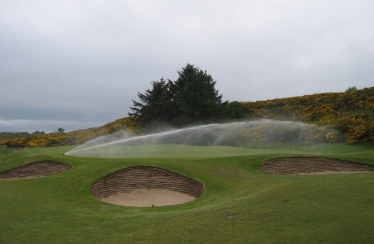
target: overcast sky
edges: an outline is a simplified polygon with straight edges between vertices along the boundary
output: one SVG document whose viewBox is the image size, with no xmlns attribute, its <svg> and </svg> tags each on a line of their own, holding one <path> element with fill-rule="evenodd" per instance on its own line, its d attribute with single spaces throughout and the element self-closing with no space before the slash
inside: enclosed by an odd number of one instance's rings
<svg viewBox="0 0 374 244">
<path fill-rule="evenodd" d="M 0 0 L 0 131 L 53 131 L 61 127 L 68 131 L 99 126 L 126 116 L 133 100 L 137 100 L 137 91 L 142 92 L 151 87 L 150 82 L 164 77 L 173 80 L 177 79 L 179 70 L 189 62 L 208 72 L 217 81 L 216 87 L 226 101 L 255 101 L 328 92 L 344 92 L 348 87 L 355 86 L 359 89 L 374 86 L 374 0 L 248 0 L 244 1 L 172 0 L 134 0 L 130 1 L 108 0 L 32 0 Z"/>
</svg>

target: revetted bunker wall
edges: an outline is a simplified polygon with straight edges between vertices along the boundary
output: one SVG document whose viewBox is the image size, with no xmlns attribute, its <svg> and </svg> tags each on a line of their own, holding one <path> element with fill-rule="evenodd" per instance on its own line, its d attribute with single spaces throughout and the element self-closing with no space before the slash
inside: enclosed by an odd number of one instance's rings
<svg viewBox="0 0 374 244">
<path fill-rule="evenodd" d="M 27 178 L 31 178 L 42 177 L 60 173 L 65 171 L 71 168 L 72 166 L 67 164 L 49 160 L 42 160 L 44 161 L 39 161 L 32 163 L 27 164 L 23 166 L 17 168 L 2 172 L 0 172 L 0 179 L 10 179 Z"/>
<path fill-rule="evenodd" d="M 259 166 L 259 170 L 266 173 L 273 174 L 278 174 L 282 175 L 289 174 L 305 174 L 328 173 L 361 172 L 370 171 L 374 171 L 374 165 L 369 165 L 345 160 L 329 158 L 307 157 L 287 157 L 285 158 L 277 158 L 268 160 L 264 162 Z"/>
<path fill-rule="evenodd" d="M 201 196 L 203 194 L 204 190 L 203 184 L 197 181 L 161 168 L 149 166 L 132 166 L 117 171 L 112 174 L 97 181 L 91 185 L 90 191 L 92 196 L 98 199 L 106 198 L 106 197 L 120 193 L 127 193 L 137 189 L 163 189 L 173 191 L 177 191 L 191 196 L 196 198 Z"/>
</svg>

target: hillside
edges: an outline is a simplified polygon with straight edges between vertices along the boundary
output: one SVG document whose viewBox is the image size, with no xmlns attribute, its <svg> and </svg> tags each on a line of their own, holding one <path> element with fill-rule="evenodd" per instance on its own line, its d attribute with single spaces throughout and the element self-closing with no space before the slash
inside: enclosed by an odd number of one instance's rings
<svg viewBox="0 0 374 244">
<path fill-rule="evenodd" d="M 248 118 L 252 120 L 259 119 L 286 120 L 298 121 L 308 123 L 324 126 L 324 137 L 317 142 L 327 141 L 332 142 L 343 140 L 349 144 L 362 143 L 374 145 L 374 87 L 370 87 L 355 91 L 339 93 L 325 93 L 286 98 L 252 102 L 242 102 L 248 106 L 250 112 Z M 125 117 L 102 126 L 93 128 L 78 130 L 66 133 L 37 134 L 17 133 L 0 133 L 0 144 L 10 147 L 25 147 L 66 145 L 79 144 L 102 135 L 111 134 L 124 129 L 134 132 L 134 126 L 130 117 Z M 331 128 L 335 129 L 343 135 L 343 138 L 326 138 Z"/>
<path fill-rule="evenodd" d="M 9 147 L 26 147 L 49 146 L 58 146 L 67 145 L 80 144 L 87 141 L 102 135 L 111 134 L 118 131 L 122 129 L 132 129 L 132 125 L 130 119 L 126 117 L 114 121 L 99 127 L 77 130 L 65 133 L 34 134 L 22 133 L 0 133 L 0 144 L 5 145 Z"/>
<path fill-rule="evenodd" d="M 301 121 L 307 123 L 326 125 L 330 125 L 345 136 L 345 142 L 349 144 L 358 143 L 367 143 L 374 144 L 374 86 L 351 92 L 337 93 L 327 93 L 308 95 L 304 96 L 253 102 L 244 102 L 249 108 L 251 112 L 250 118 L 264 118 L 276 120 L 286 120 Z"/>
</svg>

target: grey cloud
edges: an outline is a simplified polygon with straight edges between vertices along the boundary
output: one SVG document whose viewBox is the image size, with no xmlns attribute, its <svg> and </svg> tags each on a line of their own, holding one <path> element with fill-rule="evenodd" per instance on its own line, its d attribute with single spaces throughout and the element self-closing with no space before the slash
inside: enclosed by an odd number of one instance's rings
<svg viewBox="0 0 374 244">
<path fill-rule="evenodd" d="M 303 95 L 324 92 L 340 92 L 353 85 L 362 88 L 372 86 L 373 73 L 372 68 L 374 53 L 373 2 L 364 0 L 352 1 L 239 1 L 220 2 L 214 1 L 111 1 L 95 2 L 83 0 L 58 2 L 38 0 L 34 1 L 2 1 L 0 12 L 0 118 L 0 131 L 24 131 L 28 122 L 37 126 L 56 127 L 61 121 L 70 122 L 70 128 L 77 129 L 87 125 L 101 125 L 127 115 L 138 90 L 142 92 L 150 86 L 150 81 L 162 78 L 176 79 L 178 70 L 189 61 L 210 73 L 217 82 L 217 87 L 227 100 L 252 101 Z"/>
</svg>

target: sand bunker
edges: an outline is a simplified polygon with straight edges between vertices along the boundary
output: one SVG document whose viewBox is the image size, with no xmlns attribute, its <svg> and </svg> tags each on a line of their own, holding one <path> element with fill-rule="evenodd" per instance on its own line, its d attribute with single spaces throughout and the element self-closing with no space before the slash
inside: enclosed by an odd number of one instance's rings
<svg viewBox="0 0 374 244">
<path fill-rule="evenodd" d="M 0 173 L 0 179 L 17 179 L 34 178 L 43 177 L 63 172 L 71 168 L 71 165 L 66 164 L 53 161 L 45 160 L 44 161 L 40 161 L 32 163 L 13 169 L 3 172 Z"/>
<path fill-rule="evenodd" d="M 348 173 L 361 172 L 370 171 L 374 171 L 374 165 L 368 165 L 345 160 L 323 158 L 303 157 L 296 157 L 292 158 L 282 158 L 272 159 L 264 162 L 259 166 L 259 170 L 266 173 L 271 174 L 285 175 L 290 174 L 325 174 Z"/>
<path fill-rule="evenodd" d="M 161 168 L 146 166 L 134 166 L 132 167 L 124 168 L 92 184 L 91 189 L 91 195 L 96 198 L 102 201 L 124 206 L 151 207 L 181 204 L 191 201 L 201 196 L 204 190 L 203 185 L 197 181 Z"/>
</svg>

